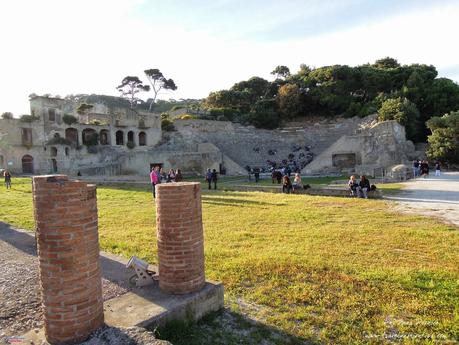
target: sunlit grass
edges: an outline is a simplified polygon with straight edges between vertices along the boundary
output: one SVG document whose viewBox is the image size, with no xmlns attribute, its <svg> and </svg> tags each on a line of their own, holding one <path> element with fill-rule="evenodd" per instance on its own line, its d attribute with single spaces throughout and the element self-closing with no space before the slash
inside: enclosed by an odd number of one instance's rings
<svg viewBox="0 0 459 345">
<path fill-rule="evenodd" d="M 227 297 L 239 297 L 267 309 L 265 322 L 299 338 L 327 343 L 354 344 L 367 344 L 385 334 L 422 334 L 433 338 L 423 339 L 424 343 L 447 339 L 459 341 L 459 233 L 456 228 L 422 216 L 396 214 L 385 201 L 263 193 L 223 192 L 204 192 L 202 196 L 207 278 L 224 282 Z M 152 263 L 156 262 L 155 208 L 149 187 L 118 187 L 98 187 L 99 228 L 101 249 L 126 256 L 137 255 Z M 29 179 L 14 179 L 12 192 L 0 187 L 0 220 L 29 229 L 33 228 L 32 204 Z M 412 339 L 410 343 L 419 343 L 419 339 Z"/>
</svg>

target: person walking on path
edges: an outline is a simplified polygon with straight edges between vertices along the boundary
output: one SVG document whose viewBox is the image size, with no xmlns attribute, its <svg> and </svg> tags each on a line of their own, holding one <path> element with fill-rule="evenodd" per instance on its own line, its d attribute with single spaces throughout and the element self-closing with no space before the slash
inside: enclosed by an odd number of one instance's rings
<svg viewBox="0 0 459 345">
<path fill-rule="evenodd" d="M 255 182 L 257 183 L 259 182 L 260 174 L 260 170 L 259 168 L 255 168 L 254 171 Z"/>
<path fill-rule="evenodd" d="M 441 176 L 441 165 L 439 161 L 438 160 L 435 164 L 435 176 Z"/>
<path fill-rule="evenodd" d="M 7 189 L 11 189 L 11 175 L 9 171 L 7 170 L 5 170 L 4 173 L 4 179 L 5 185 Z"/>
<path fill-rule="evenodd" d="M 208 189 L 211 190 L 212 174 L 210 167 L 208 170 L 207 168 L 207 171 L 205 175 L 205 180 L 207 181 L 208 185 Z"/>
<path fill-rule="evenodd" d="M 214 184 L 214 188 L 216 191 L 217 187 L 217 182 L 218 178 L 216 169 L 213 169 L 211 175 L 211 179 Z"/>
<path fill-rule="evenodd" d="M 151 169 L 150 178 L 152 186 L 153 199 L 154 198 L 156 197 L 155 192 L 155 186 L 160 183 L 159 169 L 160 168 L 156 166 Z"/>
<path fill-rule="evenodd" d="M 413 178 L 416 178 L 419 174 L 419 162 L 418 160 L 414 160 L 413 163 Z"/>
</svg>

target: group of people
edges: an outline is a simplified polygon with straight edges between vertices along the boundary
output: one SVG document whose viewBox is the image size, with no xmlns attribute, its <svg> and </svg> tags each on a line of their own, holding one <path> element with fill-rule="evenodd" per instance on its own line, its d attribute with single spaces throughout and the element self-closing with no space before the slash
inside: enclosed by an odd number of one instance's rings
<svg viewBox="0 0 459 345">
<path fill-rule="evenodd" d="M 368 193 L 371 189 L 370 183 L 368 179 L 367 179 L 365 175 L 361 175 L 359 182 L 353 174 L 348 182 L 348 185 L 351 197 L 358 197 L 368 199 Z"/>
<path fill-rule="evenodd" d="M 6 185 L 6 189 L 11 189 L 11 175 L 9 171 L 8 170 L 4 170 L 3 172 L 5 187 Z"/>
<path fill-rule="evenodd" d="M 426 178 L 429 174 L 429 170 L 430 170 L 429 166 L 429 162 L 426 160 L 414 160 L 413 163 L 413 176 L 414 178 L 422 176 L 422 177 Z M 441 165 L 439 161 L 435 162 L 435 176 L 441 176 Z"/>
<path fill-rule="evenodd" d="M 282 192 L 287 194 L 294 193 L 298 192 L 299 190 L 306 189 L 310 186 L 308 185 L 304 186 L 302 182 L 301 177 L 299 173 L 296 173 L 292 182 L 288 174 L 281 177 L 282 181 Z"/>
<path fill-rule="evenodd" d="M 153 197 L 154 199 L 156 197 L 155 192 L 155 186 L 158 184 L 162 183 L 181 182 L 183 179 L 183 177 L 180 169 L 170 169 L 168 173 L 167 174 L 163 168 L 159 166 L 156 166 L 151 168 L 150 176 L 150 180 L 152 185 L 152 189 Z"/>
<path fill-rule="evenodd" d="M 211 190 L 212 188 L 212 183 L 214 184 L 214 188 L 215 190 L 217 189 L 217 185 L 218 175 L 216 169 L 212 169 L 212 171 L 210 168 L 206 170 L 205 179 L 208 184 L 208 189 Z M 259 175 L 258 176 L 259 178 Z"/>
</svg>

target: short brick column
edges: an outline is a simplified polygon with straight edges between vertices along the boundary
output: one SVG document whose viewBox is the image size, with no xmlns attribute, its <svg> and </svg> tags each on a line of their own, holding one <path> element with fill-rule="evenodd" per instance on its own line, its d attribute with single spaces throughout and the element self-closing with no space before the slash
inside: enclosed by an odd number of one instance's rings
<svg viewBox="0 0 459 345">
<path fill-rule="evenodd" d="M 104 320 L 99 253 L 97 204 L 96 197 L 96 187 L 80 181 L 69 181 L 66 175 L 50 175 L 33 177 L 33 189 L 34 211 L 38 249 L 40 280 L 44 313 L 45 335 L 50 344 L 70 344 L 83 341 L 95 330 L 103 325 Z"/>
<path fill-rule="evenodd" d="M 200 290 L 205 285 L 204 260 L 204 248 L 200 183 L 183 182 L 177 183 L 157 184 L 156 189 L 156 212 L 158 247 L 159 285 L 164 292 L 175 294 L 184 294 Z"/>
</svg>

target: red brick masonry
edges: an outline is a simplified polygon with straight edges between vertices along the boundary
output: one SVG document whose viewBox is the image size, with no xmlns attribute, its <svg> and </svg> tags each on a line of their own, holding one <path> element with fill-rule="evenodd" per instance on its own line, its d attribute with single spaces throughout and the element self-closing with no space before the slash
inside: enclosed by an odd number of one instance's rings
<svg viewBox="0 0 459 345">
<path fill-rule="evenodd" d="M 175 294 L 184 294 L 200 290 L 205 285 L 204 260 L 204 248 L 200 183 L 182 182 L 175 183 L 160 184 L 156 186 L 156 212 L 158 247 L 159 285 L 164 292 Z"/>
<path fill-rule="evenodd" d="M 33 177 L 33 190 L 34 210 L 40 270 L 40 279 L 44 312 L 45 333 L 49 344 L 71 344 L 85 340 L 91 332 L 100 327 L 104 322 L 98 235 L 98 220 L 96 194 L 96 187 L 80 181 L 69 181 L 66 175 L 50 175 Z"/>
</svg>

